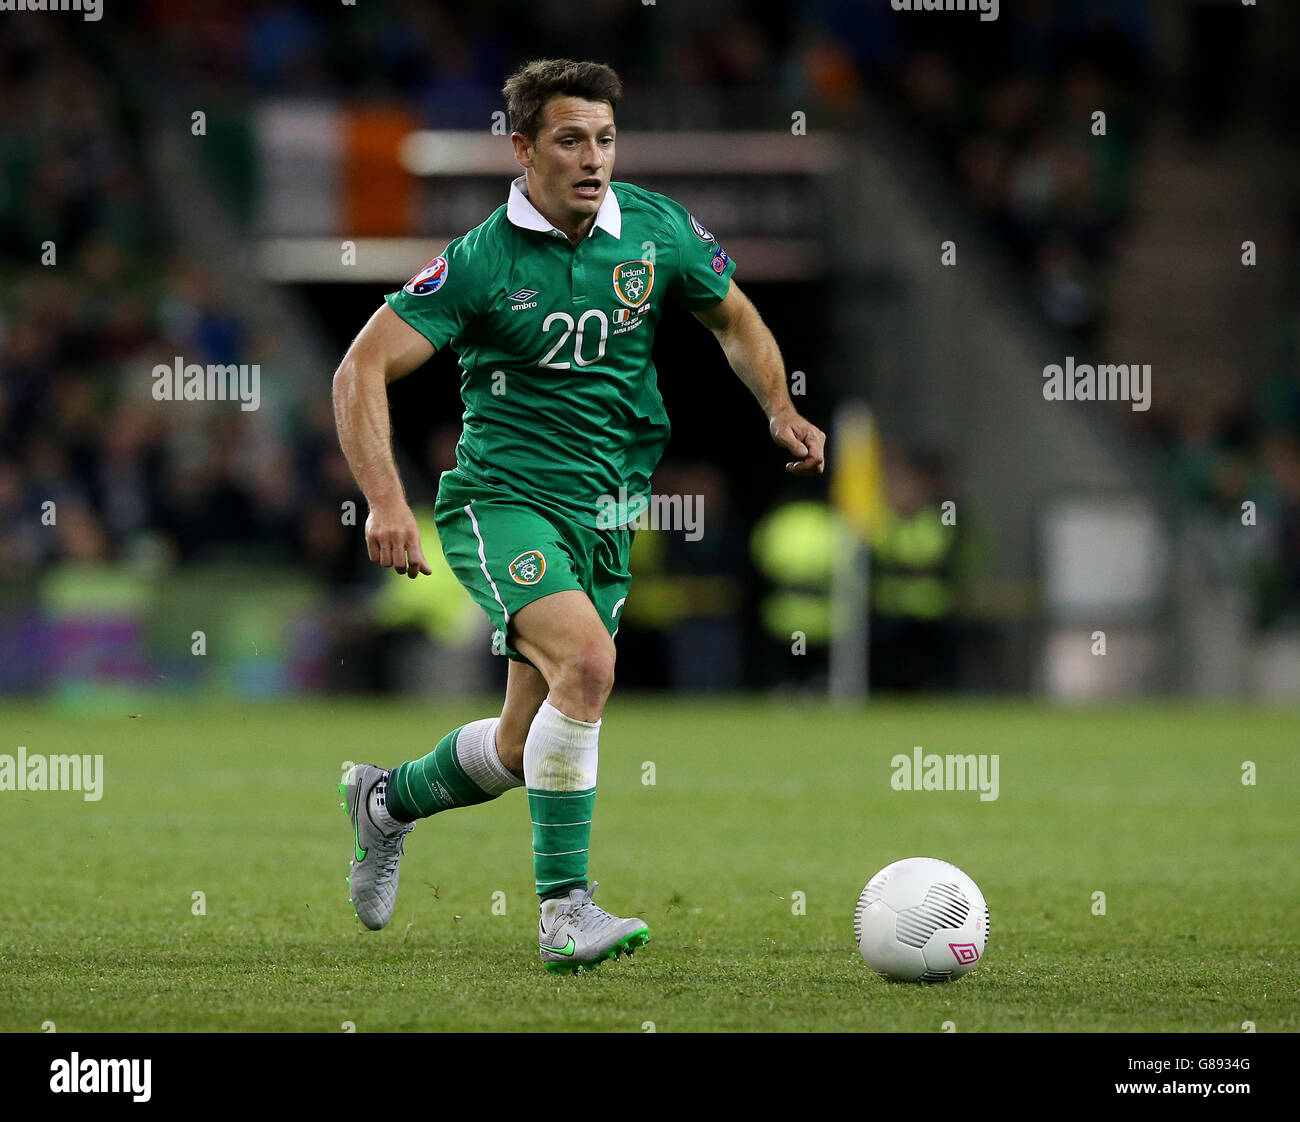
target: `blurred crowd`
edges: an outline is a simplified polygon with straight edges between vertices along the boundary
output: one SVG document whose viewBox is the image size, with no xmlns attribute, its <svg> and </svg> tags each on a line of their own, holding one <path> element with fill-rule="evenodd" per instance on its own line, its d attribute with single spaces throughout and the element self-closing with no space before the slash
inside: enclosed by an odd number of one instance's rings
<svg viewBox="0 0 1300 1122">
<path fill-rule="evenodd" d="M 326 536 L 324 514 L 348 488 L 325 413 L 289 400 L 252 418 L 217 410 L 170 410 L 149 400 L 147 370 L 178 355 L 199 363 L 261 362 L 266 385 L 276 360 L 274 339 L 256 337 L 232 309 L 211 269 L 180 257 L 158 221 L 130 74 L 148 73 L 150 91 L 189 87 L 237 109 L 264 95 L 400 96 L 443 126 L 479 126 L 506 69 L 520 53 L 570 53 L 578 33 L 586 54 L 615 59 L 628 82 L 661 88 L 766 90 L 811 97 L 829 114 L 849 118 L 871 92 L 896 99 L 1032 273 L 1046 314 L 1083 331 L 1097 319 L 1093 273 L 1104 261 L 1115 224 L 1123 219 L 1132 126 L 1117 112 L 1104 145 L 1086 147 L 1062 138 L 1102 95 L 1117 106 L 1142 73 L 1147 32 L 1140 5 L 1101 5 L 1107 17 L 1064 16 L 1050 3 L 1000 13 L 998 58 L 979 48 L 958 19 L 899 20 L 856 0 L 648 7 L 604 0 L 582 5 L 546 0 L 527 5 L 491 0 L 463 8 L 400 0 L 382 5 L 320 6 L 297 0 L 222 3 L 147 0 L 132 25 L 11 19 L 0 47 L 0 239 L 5 261 L 0 308 L 0 508 L 11 530 L 0 541 L 0 567 L 24 570 L 56 556 L 119 556 L 147 533 L 185 561 L 228 543 L 282 557 Z M 49 499 L 63 514 L 49 527 L 37 517 Z"/>
<path fill-rule="evenodd" d="M 814 106 L 818 121 L 852 122 L 867 98 L 882 99 L 931 145 L 937 167 L 945 168 L 973 211 L 1005 242 L 1044 315 L 1060 327 L 1086 338 L 1101 317 L 1100 289 L 1117 233 L 1125 223 L 1150 61 L 1152 32 L 1146 0 L 1043 0 L 1001 7 L 997 23 L 983 24 L 971 13 L 901 19 L 884 0 L 746 0 L 703 5 L 491 0 L 455 7 L 410 0 L 332 8 L 297 0 L 213 5 L 156 0 L 149 5 L 153 37 L 164 44 L 171 63 L 215 96 L 400 97 L 427 124 L 443 128 L 481 128 L 506 70 L 523 52 L 534 56 L 582 54 L 615 62 L 629 88 L 642 91 L 624 107 L 628 124 L 666 127 L 767 126 L 787 120 L 789 104 Z M 737 122 L 711 93 L 739 93 L 751 118 Z M 1091 135 L 1091 114 L 1100 105 L 1108 111 L 1105 135 Z"/>
<path fill-rule="evenodd" d="M 1235 373 L 1214 362 L 1199 378 L 1187 379 L 1178 402 L 1148 417 L 1146 435 L 1153 441 L 1163 478 L 1208 521 L 1214 569 L 1232 579 L 1243 579 L 1249 585 L 1257 626 L 1300 626 L 1300 207 L 1293 220 L 1287 256 L 1289 275 L 1276 316 L 1278 328 L 1269 348 L 1273 356 L 1270 368 L 1254 393 L 1240 393 Z"/>
<path fill-rule="evenodd" d="M 327 400 L 250 413 L 202 404 L 180 408 L 153 399 L 152 369 L 180 355 L 189 363 L 261 363 L 265 380 L 274 383 L 276 340 L 257 337 L 237 315 L 201 263 L 181 257 L 161 227 L 130 104 L 108 66 L 47 21 L 14 19 L 0 42 L 0 386 L 0 577 L 29 576 L 54 559 L 190 563 L 236 546 L 242 555 L 314 566 L 327 574 L 346 565 L 346 542 L 339 527 L 339 502 L 352 496 L 351 480 L 337 448 Z"/>
<path fill-rule="evenodd" d="M 998 55 L 948 19 L 914 25 L 917 33 L 932 32 L 903 53 L 891 75 L 892 85 L 908 121 L 925 137 L 974 212 L 1003 243 L 1027 285 L 1027 294 L 1052 324 L 1085 343 L 1093 339 L 1104 312 L 1102 291 L 1119 235 L 1129 218 L 1134 172 L 1142 132 L 1150 43 L 1144 3 L 1102 6 L 1104 18 L 1048 17 L 1051 6 L 1030 5 L 1002 11 Z M 1106 115 L 1103 123 L 1093 117 L 1100 108 Z"/>
<path fill-rule="evenodd" d="M 221 407 L 172 408 L 150 396 L 155 363 L 260 363 L 264 386 L 276 384 L 277 343 L 244 323 L 211 270 L 181 254 L 162 226 L 135 90 L 192 89 L 236 117 L 262 95 L 402 98 L 440 127 L 479 127 L 509 65 L 524 55 L 579 54 L 611 60 L 629 84 L 701 95 L 672 101 L 673 126 L 712 125 L 709 91 L 754 92 L 752 126 L 767 126 L 764 97 L 816 107 L 823 119 L 850 123 L 868 101 L 884 105 L 928 151 L 955 191 L 1022 265 L 1032 298 L 1050 322 L 1086 341 L 1102 321 L 1106 271 L 1126 222 L 1153 60 L 1148 4 L 1129 0 L 1040 0 L 1002 7 L 994 36 L 973 16 L 895 18 L 886 5 L 852 0 L 758 0 L 702 5 L 486 0 L 455 6 L 408 0 L 350 6 L 289 1 L 141 0 L 133 20 L 86 26 L 72 18 L 9 18 L 0 50 L 0 577 L 27 578 L 55 559 L 188 563 L 228 555 L 291 563 L 343 585 L 366 570 L 354 533 L 340 525 L 340 504 L 357 496 L 337 446 L 326 397 L 280 398 L 253 415 Z M 1269 529 L 1255 568 L 1267 622 L 1300 605 L 1300 328 L 1297 278 L 1288 312 L 1290 337 L 1261 401 L 1207 401 L 1202 422 L 1160 434 L 1172 473 L 1189 496 L 1229 513 L 1256 497 Z M 1106 134 L 1083 142 L 1098 104 L 1109 106 Z M 669 109 L 644 98 L 627 109 L 647 120 Z M 1300 233 L 1291 256 L 1300 269 Z"/>
</svg>

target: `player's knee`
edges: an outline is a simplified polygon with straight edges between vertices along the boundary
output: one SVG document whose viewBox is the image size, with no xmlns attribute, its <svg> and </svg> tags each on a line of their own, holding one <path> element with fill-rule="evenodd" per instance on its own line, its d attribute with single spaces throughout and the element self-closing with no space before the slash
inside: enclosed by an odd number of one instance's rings
<svg viewBox="0 0 1300 1122">
<path fill-rule="evenodd" d="M 613 642 L 606 637 L 603 641 L 597 640 L 582 643 L 571 650 L 561 661 L 559 685 L 562 693 L 581 700 L 585 705 L 602 705 L 612 689 L 614 679 L 615 653 Z"/>
</svg>

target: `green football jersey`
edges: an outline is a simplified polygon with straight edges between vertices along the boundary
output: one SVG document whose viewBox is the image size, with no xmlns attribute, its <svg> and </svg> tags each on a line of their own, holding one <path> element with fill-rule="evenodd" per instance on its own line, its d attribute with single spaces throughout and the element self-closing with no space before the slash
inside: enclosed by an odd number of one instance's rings
<svg viewBox="0 0 1300 1122">
<path fill-rule="evenodd" d="M 509 200 L 479 226 L 458 238 L 399 291 L 385 297 L 392 309 L 439 350 L 449 345 L 459 356 L 464 429 L 457 447 L 458 474 L 553 507 L 581 525 L 609 527 L 610 502 L 644 494 L 671 433 L 651 356 L 655 328 L 667 301 L 695 310 L 715 305 L 726 296 L 735 266 L 712 233 L 672 199 L 627 183 L 611 182 L 588 236 L 576 247 L 528 202 L 524 176 L 512 183 Z"/>
</svg>

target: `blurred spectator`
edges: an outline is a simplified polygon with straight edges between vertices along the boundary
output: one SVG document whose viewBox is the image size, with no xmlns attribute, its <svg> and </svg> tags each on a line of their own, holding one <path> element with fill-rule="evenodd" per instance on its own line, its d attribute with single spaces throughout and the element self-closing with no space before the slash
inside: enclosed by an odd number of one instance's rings
<svg viewBox="0 0 1300 1122">
<path fill-rule="evenodd" d="M 948 691 L 959 687 L 963 630 L 962 615 L 967 587 L 978 563 L 968 510 L 959 518 L 945 519 L 941 503 L 955 497 L 941 458 L 896 450 L 886 456 L 885 481 L 889 510 L 882 529 L 871 542 L 870 660 L 872 688 L 888 691 Z"/>
<path fill-rule="evenodd" d="M 655 472 L 654 493 L 681 504 L 670 509 L 682 511 L 682 525 L 650 526 L 636 531 L 630 564 L 634 575 L 633 589 L 622 611 L 620 626 L 655 633 L 661 642 L 668 686 L 681 692 L 716 692 L 739 688 L 745 673 L 742 589 L 746 562 L 744 534 L 731 509 L 725 476 L 712 464 L 667 461 Z"/>
</svg>

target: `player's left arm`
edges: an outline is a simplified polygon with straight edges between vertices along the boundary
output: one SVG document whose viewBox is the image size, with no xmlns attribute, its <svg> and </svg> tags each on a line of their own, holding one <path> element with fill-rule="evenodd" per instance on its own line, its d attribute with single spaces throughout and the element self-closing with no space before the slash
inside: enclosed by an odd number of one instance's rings
<svg viewBox="0 0 1300 1122">
<path fill-rule="evenodd" d="M 794 474 L 821 474 L 824 470 L 825 433 L 797 413 L 789 397 L 783 361 L 776 341 L 754 306 L 733 280 L 724 299 L 711 307 L 694 310 L 695 317 L 712 331 L 722 348 L 732 369 L 751 391 L 767 415 L 773 441 L 800 459 L 786 464 L 786 470 Z"/>
</svg>

